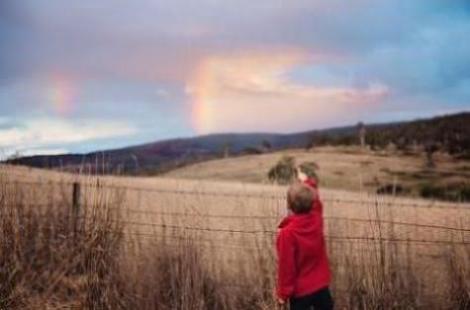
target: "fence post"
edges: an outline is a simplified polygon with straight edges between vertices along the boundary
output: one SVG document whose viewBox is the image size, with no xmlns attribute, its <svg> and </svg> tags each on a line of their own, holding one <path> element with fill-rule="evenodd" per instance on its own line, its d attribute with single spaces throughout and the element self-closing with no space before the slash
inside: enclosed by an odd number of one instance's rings
<svg viewBox="0 0 470 310">
<path fill-rule="evenodd" d="M 77 230 L 77 226 L 79 213 L 80 207 L 80 191 L 81 193 L 80 183 L 74 181 L 73 185 L 72 204 L 73 227 L 75 233 Z"/>
</svg>

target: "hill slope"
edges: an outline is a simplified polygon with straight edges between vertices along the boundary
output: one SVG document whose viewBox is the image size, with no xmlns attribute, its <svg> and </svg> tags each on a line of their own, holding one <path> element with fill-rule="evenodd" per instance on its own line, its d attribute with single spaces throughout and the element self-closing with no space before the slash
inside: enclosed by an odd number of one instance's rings
<svg viewBox="0 0 470 310">
<path fill-rule="evenodd" d="M 258 134 L 220 134 L 203 136 L 192 138 L 185 138 L 168 140 L 120 149 L 101 151 L 85 154 L 77 154 L 46 156 L 37 156 L 25 157 L 7 161 L 8 164 L 45 168 L 64 168 L 68 170 L 77 170 L 84 167 L 92 172 L 112 172 L 119 171 L 125 173 L 134 173 L 157 172 L 170 169 L 182 165 L 219 157 L 223 154 L 226 147 L 231 155 L 237 155 L 250 150 L 255 151 L 260 148 L 263 141 L 267 141 L 273 150 L 302 146 L 307 143 L 309 136 L 304 133 L 288 135 L 278 134 L 260 133 Z"/>
<path fill-rule="evenodd" d="M 401 152 L 377 152 L 361 150 L 357 147 L 319 147 L 309 151 L 303 149 L 287 150 L 259 155 L 251 155 L 232 158 L 213 160 L 184 167 L 169 172 L 163 175 L 170 178 L 230 181 L 253 183 L 268 183 L 268 171 L 284 156 L 292 156 L 298 164 L 309 162 L 315 162 L 319 168 L 317 172 L 319 176 L 322 187 L 354 191 L 365 191 L 373 193 L 382 188 L 397 186 L 401 194 L 411 196 L 420 196 L 422 188 L 431 185 L 437 187 L 448 188 L 448 193 L 452 191 L 451 186 L 460 186 L 467 183 L 470 178 L 470 162 L 463 160 L 456 160 L 445 154 L 435 154 L 436 169 L 428 170 L 425 165 L 425 155 L 418 153 L 405 155 Z"/>
</svg>

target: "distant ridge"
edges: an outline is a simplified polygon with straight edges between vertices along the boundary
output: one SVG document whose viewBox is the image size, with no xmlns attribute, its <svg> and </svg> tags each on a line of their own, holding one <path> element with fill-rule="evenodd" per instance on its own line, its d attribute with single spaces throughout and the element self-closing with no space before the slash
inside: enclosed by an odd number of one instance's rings
<svg viewBox="0 0 470 310">
<path fill-rule="evenodd" d="M 16 158 L 5 163 L 16 165 L 23 165 L 42 168 L 62 169 L 72 171 L 84 171 L 94 173 L 152 174 L 166 171 L 170 169 L 192 163 L 220 157 L 227 155 L 233 156 L 248 153 L 256 153 L 293 148 L 302 148 L 324 144 L 356 144 L 358 140 L 357 135 L 357 125 L 287 134 L 265 133 L 229 134 L 214 134 L 190 138 L 180 138 L 161 141 L 117 149 L 99 151 L 85 154 L 45 155 Z M 446 146 L 453 145 L 457 153 L 468 153 L 470 145 L 470 112 L 460 113 L 410 121 L 381 124 L 367 124 L 367 139 L 369 143 L 382 147 L 391 142 L 398 144 L 424 144 L 432 141 Z"/>
</svg>

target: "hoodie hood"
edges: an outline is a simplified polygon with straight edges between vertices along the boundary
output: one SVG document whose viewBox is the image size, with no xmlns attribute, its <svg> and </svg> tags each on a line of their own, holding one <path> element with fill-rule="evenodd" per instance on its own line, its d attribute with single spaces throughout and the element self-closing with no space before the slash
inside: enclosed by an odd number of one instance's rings
<svg viewBox="0 0 470 310">
<path fill-rule="evenodd" d="M 315 212 L 312 211 L 306 214 L 296 214 L 290 215 L 286 217 L 282 220 L 278 226 L 279 229 L 283 229 L 286 228 L 300 234 L 305 233 L 311 233 L 322 228 L 323 224 L 322 223 L 322 218 Z"/>
</svg>

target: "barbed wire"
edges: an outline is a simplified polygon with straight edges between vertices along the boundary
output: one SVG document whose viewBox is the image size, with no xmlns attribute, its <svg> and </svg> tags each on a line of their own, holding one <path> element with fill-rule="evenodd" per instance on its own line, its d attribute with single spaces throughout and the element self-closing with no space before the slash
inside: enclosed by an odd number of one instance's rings
<svg viewBox="0 0 470 310">
<path fill-rule="evenodd" d="M 275 220 L 279 221 L 283 217 L 279 216 L 248 215 L 230 215 L 208 214 L 178 212 L 167 212 L 153 211 L 130 209 L 126 209 L 122 211 L 125 212 L 150 215 L 157 215 L 181 217 L 200 217 L 204 218 L 235 219 L 248 220 L 252 219 L 257 220 Z M 400 226 L 408 226 L 425 228 L 449 230 L 464 232 L 470 232 L 470 229 L 449 226 L 430 224 L 425 224 L 405 222 L 376 219 L 365 219 L 345 217 L 327 216 L 323 216 L 324 220 L 329 221 L 345 221 L 365 223 L 369 224 L 376 223 L 381 223 Z"/>
<path fill-rule="evenodd" d="M 181 195 L 192 195 L 221 197 L 254 198 L 277 199 L 275 200 L 285 199 L 284 195 L 259 193 L 255 194 L 251 193 L 236 193 L 201 191 L 179 190 L 174 190 L 112 185 L 97 182 L 96 184 L 88 184 L 82 182 L 81 184 L 85 186 L 92 186 L 104 189 L 121 190 L 133 190 L 137 191 L 139 195 L 143 192 L 166 193 Z M 145 214 L 152 214 L 162 216 L 175 216 L 179 217 L 184 216 L 191 217 L 239 219 L 243 220 L 252 219 L 259 219 L 279 220 L 281 216 L 251 215 L 237 215 L 170 212 L 143 210 L 124 208 L 118 203 L 119 207 L 111 207 L 125 212 Z M 275 235 L 277 231 L 269 230 L 225 229 L 218 229 L 205 227 L 184 226 L 125 220 L 119 222 L 125 225 L 155 227 L 159 227 L 165 229 L 174 229 L 196 231 L 216 232 L 238 234 L 264 234 Z M 437 229 L 460 232 L 470 232 L 470 229 L 431 224 L 425 224 L 393 221 L 378 219 L 364 219 L 343 217 L 325 216 L 325 221 L 335 221 L 333 220 L 356 222 L 371 224 L 385 224 L 416 227 L 424 228 Z M 437 243 L 455 244 L 457 242 L 444 240 L 430 240 L 408 239 L 365 237 L 343 236 L 325 236 L 329 240 L 350 240 L 398 242 Z M 38 181 L 14 181 L 14 185 L 22 184 L 47 185 L 73 185 L 77 182 L 55 182 L 51 181 L 46 183 Z M 325 202 L 359 203 L 363 204 L 367 203 L 371 203 L 375 205 L 382 205 L 384 201 L 379 201 L 349 200 L 326 198 Z M 422 208 L 423 205 L 416 205 Z M 409 206 L 412 204 L 405 204 Z"/>
<path fill-rule="evenodd" d="M 432 240 L 422 239 L 400 238 L 388 238 L 356 236 L 345 236 L 329 235 L 325 235 L 325 240 L 339 240 L 362 241 L 385 242 L 410 243 L 419 243 L 442 244 L 447 244 L 451 245 L 455 244 L 464 245 L 470 245 L 470 242 L 463 241 L 449 240 Z M 229 233 L 236 234 L 234 233 L 247 234 L 263 234 L 274 235 L 278 232 L 267 230 L 250 230 L 252 231 L 245 230 L 221 229 L 207 228 L 193 227 L 161 224 L 157 224 L 156 227 L 165 228 L 184 230 L 196 231 L 200 231 Z M 154 233 L 138 232 L 127 232 L 128 234 L 137 236 L 146 237 L 152 237 L 159 236 Z"/>
<path fill-rule="evenodd" d="M 124 213 L 130 213 L 147 215 L 178 217 L 205 218 L 226 219 L 253 220 L 263 220 L 278 221 L 282 219 L 282 216 L 249 215 L 235 215 L 213 214 L 178 212 L 169 212 L 159 211 L 141 210 L 117 207 L 107 207 L 111 210 L 117 210 Z M 378 219 L 366 219 L 345 217 L 329 216 L 324 216 L 324 221 L 340 221 L 355 222 L 367 224 L 383 224 L 414 227 L 434 229 L 462 232 L 470 232 L 470 229 L 457 227 L 433 224 L 425 224 Z M 155 225 L 155 223 L 145 222 L 134 222 L 124 221 L 124 223 L 132 225 L 151 226 Z M 21 206 L 37 207 L 50 206 L 57 206 L 57 204 L 46 204 L 48 203 L 40 204 L 37 203 L 33 204 L 25 204 Z M 3 209 L 2 215 L 5 214 Z"/>
<path fill-rule="evenodd" d="M 146 239 L 145 244 L 146 246 L 149 241 L 152 243 L 158 245 L 165 244 L 166 239 L 185 242 L 199 244 L 205 243 L 205 246 L 215 248 L 233 248 L 259 251 L 261 247 L 255 246 L 247 245 L 246 240 L 242 240 L 245 244 L 227 243 L 227 239 L 201 239 L 201 237 L 180 237 L 164 235 L 158 235 L 154 233 L 132 232 L 127 232 L 123 235 L 131 236 L 135 236 Z M 429 245 L 463 245 L 465 246 L 470 245 L 470 242 L 462 241 L 440 240 L 411 239 L 401 238 L 385 238 L 363 237 L 334 236 L 326 235 L 324 240 L 328 243 L 332 242 L 335 243 L 343 243 L 350 244 L 363 243 L 367 244 L 383 242 L 392 243 L 421 243 Z M 273 249 L 275 243 L 266 241 L 265 244 L 270 244 Z M 128 244 L 134 244 L 134 240 L 128 240 Z M 181 244 L 175 244 L 176 247 L 181 247 Z"/>
<path fill-rule="evenodd" d="M 157 227 L 163 229 L 170 229 L 178 231 L 192 231 L 237 234 L 262 235 L 269 235 L 271 239 L 277 234 L 277 230 L 266 230 L 268 229 L 254 230 L 228 229 L 219 228 L 201 227 L 152 223 L 138 222 L 140 221 L 115 220 L 109 218 L 104 221 L 113 222 L 118 224 L 131 225 L 136 225 L 139 227 L 143 227 L 147 226 L 152 227 Z M 449 240 L 416 239 L 408 238 L 390 238 L 371 236 L 343 236 L 326 234 L 324 237 L 328 241 L 356 241 L 379 242 L 410 243 L 436 244 L 459 245 L 470 245 L 470 242 L 465 241 Z M 160 235 L 156 233 L 122 230 L 114 228 L 115 229 L 107 229 L 112 233 L 123 233 L 123 235 L 144 237 L 148 237 L 153 239 L 158 238 L 172 238 L 175 236 L 164 235 Z M 76 218 L 82 221 L 90 219 L 91 220 L 96 219 L 90 217 L 80 216 Z M 36 214 L 33 216 L 45 217 L 51 216 L 46 214 L 41 215 Z M 183 240 L 195 238 L 188 238 L 177 236 Z M 239 248 L 247 247 L 245 245 L 241 246 L 237 245 L 233 245 Z M 21 216 L 30 217 L 34 215 L 26 214 Z M 214 239 L 208 239 L 207 242 L 214 242 Z M 225 244 L 226 240 L 223 241 Z"/>
<path fill-rule="evenodd" d="M 180 190 L 160 189 L 125 185 L 107 184 L 103 182 L 85 183 L 87 182 L 78 182 L 82 186 L 100 189 L 121 190 L 130 190 L 138 192 L 184 195 L 214 197 L 237 198 L 251 198 L 262 199 L 283 200 L 287 199 L 285 194 L 247 193 L 240 193 L 218 192 L 191 190 Z M 329 203 L 360 204 L 365 204 L 383 206 L 406 207 L 439 208 L 449 208 L 470 210 L 469 203 L 451 203 L 438 201 L 408 202 L 386 201 L 382 199 L 395 199 L 395 196 L 371 196 L 356 200 L 351 199 L 324 197 L 322 201 Z M 6 184 L 41 185 L 43 186 L 54 185 L 67 185 L 72 186 L 77 182 L 64 181 L 14 181 L 3 183 Z"/>
</svg>

